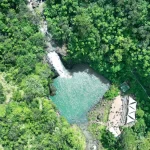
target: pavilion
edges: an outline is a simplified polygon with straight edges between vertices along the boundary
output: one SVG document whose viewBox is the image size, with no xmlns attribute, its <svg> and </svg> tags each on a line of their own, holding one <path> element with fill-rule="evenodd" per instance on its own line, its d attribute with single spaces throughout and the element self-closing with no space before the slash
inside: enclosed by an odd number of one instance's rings
<svg viewBox="0 0 150 150">
<path fill-rule="evenodd" d="M 131 97 L 129 95 L 127 99 L 128 99 L 127 115 L 126 116 L 126 124 L 128 124 L 132 122 L 135 122 L 135 115 L 137 102 Z"/>
<path fill-rule="evenodd" d="M 121 126 L 130 126 L 134 125 L 136 118 L 135 116 L 137 103 L 131 96 L 125 96 L 123 97 L 119 95 L 120 96 L 117 96 L 114 100 L 114 102 L 113 102 L 110 110 L 109 119 L 108 123 L 107 128 L 115 137 L 118 137 L 121 133 L 120 129 L 118 128 Z"/>
</svg>

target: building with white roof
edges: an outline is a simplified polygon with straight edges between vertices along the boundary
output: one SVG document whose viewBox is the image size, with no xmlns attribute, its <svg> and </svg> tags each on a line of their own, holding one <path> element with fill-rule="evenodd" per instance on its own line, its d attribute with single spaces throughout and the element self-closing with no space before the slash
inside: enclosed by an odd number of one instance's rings
<svg viewBox="0 0 150 150">
<path fill-rule="evenodd" d="M 129 95 L 127 98 L 128 102 L 128 106 L 127 109 L 128 107 L 126 118 L 126 124 L 128 124 L 132 122 L 135 122 L 135 115 L 137 102 L 131 97 Z"/>
<path fill-rule="evenodd" d="M 127 116 L 126 123 L 127 124 L 133 122 L 134 122 L 134 118 L 133 120 L 130 116 Z"/>
<path fill-rule="evenodd" d="M 132 97 L 128 96 L 124 96 L 124 97 L 119 96 L 115 98 L 110 110 L 109 119 L 107 129 L 116 137 L 118 137 L 121 133 L 120 129 L 118 128 L 121 126 L 128 125 L 132 126 L 134 123 L 136 119 L 135 119 L 136 117 L 135 116 L 137 103 Z"/>
</svg>

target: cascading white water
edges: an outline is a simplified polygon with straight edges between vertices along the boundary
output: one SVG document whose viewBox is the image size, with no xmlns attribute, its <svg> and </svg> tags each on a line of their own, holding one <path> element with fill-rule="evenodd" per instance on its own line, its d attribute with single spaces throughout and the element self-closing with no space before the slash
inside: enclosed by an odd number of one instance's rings
<svg viewBox="0 0 150 150">
<path fill-rule="evenodd" d="M 40 29 L 41 33 L 45 35 L 47 39 L 47 43 L 46 43 L 48 48 L 46 49 L 49 51 L 50 51 L 47 56 L 48 56 L 48 59 L 51 65 L 53 65 L 54 68 L 60 76 L 60 77 L 65 78 L 69 78 L 71 77 L 70 73 L 66 70 L 60 59 L 59 55 L 55 52 L 56 48 L 52 46 L 51 42 L 52 42 L 51 38 L 52 38 L 50 33 L 48 33 L 47 28 L 47 23 L 48 22 L 44 21 L 42 23 L 41 21 Z"/>
<path fill-rule="evenodd" d="M 60 76 L 60 77 L 65 78 L 71 78 L 71 77 L 70 73 L 66 70 L 60 59 L 59 55 L 55 52 L 56 49 L 57 48 L 52 45 L 52 37 L 50 33 L 48 31 L 47 22 L 45 20 L 41 20 L 39 24 L 39 30 L 46 38 L 46 43 L 48 52 L 49 52 L 47 56 L 48 56 L 48 61 L 49 61 L 51 65 L 53 65 L 54 68 Z M 40 11 L 41 13 L 42 9 L 43 3 L 41 3 L 39 5 Z"/>
<path fill-rule="evenodd" d="M 65 78 L 71 78 L 71 77 L 70 73 L 66 70 L 61 61 L 59 56 L 58 55 L 54 50 L 53 52 L 49 52 L 48 54 L 48 58 L 49 62 L 53 65 L 54 68 L 60 76 L 60 77 Z"/>
</svg>

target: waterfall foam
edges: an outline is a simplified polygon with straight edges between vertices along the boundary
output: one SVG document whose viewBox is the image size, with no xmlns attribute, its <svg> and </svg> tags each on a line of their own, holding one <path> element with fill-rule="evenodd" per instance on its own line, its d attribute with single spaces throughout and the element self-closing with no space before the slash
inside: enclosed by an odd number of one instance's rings
<svg viewBox="0 0 150 150">
<path fill-rule="evenodd" d="M 48 52 L 49 52 L 47 56 L 48 56 L 48 59 L 51 65 L 53 65 L 54 68 L 60 76 L 60 77 L 65 78 L 71 78 L 71 77 L 70 73 L 66 70 L 61 61 L 59 55 L 54 51 L 58 48 L 54 47 L 53 48 L 52 41 L 52 36 L 48 31 L 47 23 L 46 20 L 42 19 L 39 24 L 39 30 L 46 38 L 46 43 Z M 32 1 L 30 0 L 28 0 L 28 2 L 27 6 L 31 12 L 35 15 L 36 15 L 34 11 Z M 39 1 L 39 11 L 42 12 L 43 10 L 43 6 L 44 2 L 42 2 L 42 0 L 41 1 L 40 3 Z"/>
<path fill-rule="evenodd" d="M 67 71 L 69 70 L 66 70 L 61 61 L 59 56 L 58 55 L 54 50 L 53 52 L 49 52 L 48 55 L 48 59 L 51 65 L 53 65 L 54 68 L 60 76 L 60 77 L 65 78 L 71 78 L 71 76 L 69 72 Z"/>
</svg>

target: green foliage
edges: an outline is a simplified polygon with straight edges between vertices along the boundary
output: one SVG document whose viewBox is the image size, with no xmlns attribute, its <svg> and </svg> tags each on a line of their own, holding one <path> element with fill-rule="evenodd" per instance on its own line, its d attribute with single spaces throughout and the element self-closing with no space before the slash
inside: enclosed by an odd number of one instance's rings
<svg viewBox="0 0 150 150">
<path fill-rule="evenodd" d="M 44 88 L 42 84 L 41 85 L 39 76 L 35 75 L 31 75 L 29 76 L 28 76 L 22 81 L 21 86 L 24 91 L 24 94 L 25 98 L 30 100 L 36 97 L 43 97 L 44 95 Z"/>
<path fill-rule="evenodd" d="M 115 145 L 117 140 L 116 139 L 112 133 L 106 130 L 105 131 L 104 133 L 103 133 L 101 141 L 103 146 L 109 150 L 113 150 L 113 148 Z M 114 148 L 114 150 L 115 150 L 115 149 Z"/>
<path fill-rule="evenodd" d="M 129 94 L 134 94 L 140 108 L 137 112 L 137 122 L 134 128 L 123 133 L 123 140 L 128 142 L 125 145 L 125 149 L 131 149 L 133 150 L 137 148 L 135 141 L 141 137 L 145 138 L 145 132 L 149 131 L 150 125 L 150 85 L 150 42 L 149 44 L 150 36 L 150 24 L 149 20 L 150 10 L 150 2 L 146 0 L 119 0 L 101 0 L 97 1 L 93 0 L 74 0 L 76 1 L 68 0 L 60 1 L 52 0 L 54 1 L 46 0 L 47 5 L 44 13 L 48 22 L 48 27 L 54 39 L 61 44 L 65 42 L 67 45 L 67 57 L 64 59 L 70 66 L 79 63 L 87 63 L 98 72 L 102 74 L 109 79 L 112 83 L 118 86 L 125 81 L 128 81 L 130 87 Z M 119 90 L 113 85 L 104 97 L 110 100 L 117 96 Z M 131 139 L 134 144 L 131 145 L 128 139 Z M 119 150 L 124 148 L 122 146 Z M 136 133 L 135 135 L 132 130 Z"/>
<path fill-rule="evenodd" d="M 14 0 L 16 1 L 12 0 L 1 0 L 0 6 L 0 10 L 3 12 L 7 12 L 9 8 L 10 9 L 13 9 L 18 10 L 18 5 L 20 4 L 21 0 Z"/>
<path fill-rule="evenodd" d="M 114 78 L 123 78 L 121 77 L 128 74 L 129 68 L 136 70 L 140 76 L 148 78 L 150 71 L 149 60 L 150 62 L 149 53 L 149 22 L 148 18 L 149 12 L 149 2 L 145 0 L 133 1 L 131 0 L 123 2 L 115 1 L 111 0 L 107 1 L 83 1 L 75 0 L 77 1 L 64 0 L 61 4 L 61 1 L 52 1 L 46 0 L 47 6 L 44 13 L 47 19 L 49 29 L 52 34 L 54 39 L 61 43 L 63 42 L 67 42 L 68 48 L 68 55 L 67 60 L 72 60 L 73 63 L 85 62 L 88 63 L 99 72 L 103 73 L 110 79 L 114 81 Z"/>
<path fill-rule="evenodd" d="M 3 92 L 3 87 L 1 83 L 0 84 L 0 103 L 1 105 L 4 101 L 5 103 L 6 97 Z"/>
<path fill-rule="evenodd" d="M 139 108 L 139 109 L 136 110 L 136 113 L 137 117 L 142 118 L 144 117 L 144 111 L 143 110 Z"/>
<path fill-rule="evenodd" d="M 10 71 L 11 75 L 10 74 L 11 79 L 9 80 L 14 80 L 18 82 L 21 82 L 22 78 L 23 78 L 27 75 L 31 74 L 35 69 L 35 66 L 37 62 L 41 61 L 44 53 L 43 48 L 44 50 L 44 39 L 42 35 L 38 30 L 37 22 L 31 14 L 32 13 L 28 12 L 24 2 L 19 0 L 18 1 L 6 0 L 1 3 L 0 8 L 3 12 L 0 12 L 0 43 L 0 59 L 2 68 L 2 71 Z M 5 11 L 4 7 L 6 7 L 8 11 Z"/>
<path fill-rule="evenodd" d="M 145 122 L 143 118 L 139 118 L 141 119 L 138 119 L 134 127 L 134 131 L 140 136 L 144 136 L 146 130 L 146 126 Z"/>
<path fill-rule="evenodd" d="M 54 73 L 51 71 L 49 66 L 47 65 L 49 64 L 37 63 L 35 67 L 35 74 L 39 76 L 42 83 L 45 88 L 47 87 L 50 82 L 53 82 L 49 79 L 52 79 L 49 77 L 53 77 Z"/>
<path fill-rule="evenodd" d="M 140 139 L 138 147 L 139 150 L 147 150 L 150 146 L 150 132 L 148 132 L 146 136 L 146 138 L 144 138 Z"/>
<path fill-rule="evenodd" d="M 144 137 L 146 132 L 146 127 L 147 129 L 145 121 L 143 117 L 144 117 L 144 111 L 141 109 L 137 109 L 136 113 L 137 117 L 137 123 L 136 121 L 134 128 L 133 126 L 133 130 L 137 133 L 137 135 L 139 138 L 141 137 Z"/>
<path fill-rule="evenodd" d="M 119 90 L 117 86 L 113 85 L 111 85 L 110 89 L 105 93 L 104 98 L 108 100 L 112 100 L 117 96 L 119 95 Z"/>
<path fill-rule="evenodd" d="M 102 136 L 105 132 L 106 127 L 102 125 L 94 123 L 93 123 L 91 124 L 90 124 L 88 128 L 89 130 L 93 135 L 96 139 L 100 141 L 102 138 Z"/>
<path fill-rule="evenodd" d="M 137 112 L 137 121 L 133 129 L 124 129 L 121 140 L 122 145 L 118 149 L 130 150 L 139 149 L 146 150 L 149 145 L 149 133 L 145 133 L 150 129 L 150 115 L 149 111 L 150 105 L 148 94 L 150 95 L 150 47 L 150 24 L 149 20 L 150 10 L 150 3 L 146 0 L 126 0 L 122 1 L 114 0 L 101 0 L 97 1 L 93 0 L 46 0 L 47 5 L 44 13 L 48 23 L 48 28 L 54 40 L 60 44 L 66 43 L 68 50 L 68 56 L 64 59 L 72 65 L 78 63 L 86 63 L 109 79 L 115 84 L 119 84 L 128 79 L 131 88 L 128 93 L 134 93 L 140 107 Z M 61 118 L 57 117 L 55 108 L 49 103 L 42 99 L 43 96 L 47 96 L 49 91 L 48 86 L 51 82 L 51 78 L 53 75 L 48 66 L 42 63 L 44 52 L 44 38 L 38 30 L 38 26 L 39 18 L 35 18 L 27 9 L 25 5 L 26 1 L 16 0 L 1 0 L 0 5 L 0 71 L 7 71 L 7 81 L 14 80 L 18 85 L 18 89 L 13 94 L 13 102 L 7 105 L 2 104 L 5 100 L 5 96 L 3 92 L 3 88 L 0 84 L 0 120 L 0 143 L 7 149 L 63 149 L 67 150 L 74 149 L 84 149 L 78 137 L 80 135 Z M 106 135 L 100 135 L 99 139 L 103 140 L 105 147 L 113 149 L 115 146 L 115 141 L 110 133 L 106 133 Z M 108 100 L 113 98 L 118 95 L 118 88 L 112 86 L 110 90 L 105 95 Z M 138 79 L 144 87 L 144 90 L 139 84 Z M 97 126 L 94 132 L 96 132 Z"/>
<path fill-rule="evenodd" d="M 22 94 L 23 90 L 21 93 L 21 90 L 17 90 L 13 92 L 13 97 L 11 98 L 15 101 L 19 101 L 18 102 L 23 100 L 23 92 Z"/>
<path fill-rule="evenodd" d="M 0 104 L 1 111 L 0 112 L 0 118 L 3 117 L 5 117 L 6 111 L 6 105 L 4 104 Z"/>
<path fill-rule="evenodd" d="M 2 148 L 8 150 L 25 150 L 27 149 L 38 150 L 42 149 L 47 150 L 54 150 L 58 149 L 65 150 L 81 150 L 85 149 L 85 140 L 79 129 L 76 127 L 71 127 L 64 118 L 60 117 L 55 107 L 50 100 L 45 99 L 49 94 L 48 86 L 52 81 L 51 76 L 52 78 L 53 74 L 47 64 L 43 63 L 44 49 L 45 48 L 44 39 L 43 35 L 39 32 L 38 25 L 39 18 L 32 15 L 33 14 L 27 10 L 25 3 L 28 1 L 14 0 L 2 0 L 0 3 L 0 71 L 6 71 L 6 78 L 7 82 L 14 80 L 18 88 L 14 88 L 11 101 L 7 102 L 7 104 L 0 104 L 0 143 Z M 3 88 L 0 83 L 0 103 L 3 103 L 5 100 L 5 96 L 3 93 Z"/>
<path fill-rule="evenodd" d="M 40 146 L 42 149 L 53 150 L 51 149 L 74 150 L 74 149 L 83 150 L 84 148 L 84 143 L 85 145 L 82 135 L 77 130 L 77 128 L 70 127 L 66 120 L 58 116 L 56 112 L 54 107 L 49 100 L 38 98 L 39 99 L 35 99 L 28 105 L 24 102 L 12 102 L 7 105 L 3 106 L 4 105 L 0 105 L 0 109 L 3 110 L 5 107 L 5 111 L 1 111 L 0 116 L 1 119 L 0 124 L 0 142 L 4 149 L 39 149 Z M 42 109 L 40 109 L 40 105 L 42 105 Z M 41 100 L 41 103 L 39 103 L 39 100 Z M 4 112 L 3 114 L 1 113 Z"/>
<path fill-rule="evenodd" d="M 121 140 L 121 144 L 123 145 L 121 145 L 122 149 L 127 150 L 136 150 L 137 148 L 136 135 L 131 128 L 125 128 L 121 136 L 122 136 Z"/>
</svg>

